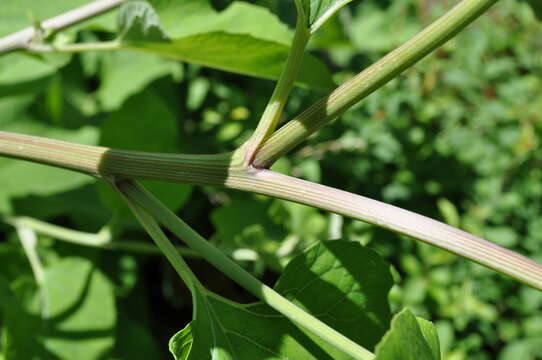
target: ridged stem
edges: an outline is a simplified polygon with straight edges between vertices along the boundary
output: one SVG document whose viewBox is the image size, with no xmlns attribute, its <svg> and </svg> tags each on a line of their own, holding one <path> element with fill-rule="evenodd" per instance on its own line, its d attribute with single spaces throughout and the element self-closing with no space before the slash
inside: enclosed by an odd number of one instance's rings
<svg viewBox="0 0 542 360">
<path fill-rule="evenodd" d="M 296 202 L 325 210 L 372 224 L 406 235 L 446 250 L 490 268 L 542 291 L 542 265 L 526 257 L 476 236 L 440 222 L 404 209 L 362 196 L 266 170 L 259 170 L 246 176 L 236 178 L 234 182 L 226 183 L 226 186 Z"/>
<path fill-rule="evenodd" d="M 279 158 L 322 127 L 332 121 L 352 106 L 366 97 L 450 39 L 458 32 L 477 18 L 498 0 L 464 0 L 413 38 L 333 91 L 275 132 L 264 144 L 256 155 L 253 164 L 257 168 L 268 168 Z"/>
<path fill-rule="evenodd" d="M 237 152 L 209 155 L 190 155 L 153 153 L 112 149 L 104 147 L 85 145 L 40 137 L 0 131 L 0 155 L 42 163 L 77 171 L 98 177 L 114 176 L 118 178 L 153 180 L 158 180 L 205 185 L 222 185 L 227 177 L 231 174 L 242 170 L 242 161 L 243 155 Z"/>
<path fill-rule="evenodd" d="M 278 124 L 301 65 L 307 43 L 310 38 L 310 30 L 307 26 L 307 20 L 300 0 L 296 0 L 297 19 L 295 33 L 287 60 L 270 99 L 254 132 L 244 146 L 247 151 L 247 160 L 251 161 L 254 155 L 259 149 L 266 139 L 275 131 Z"/>
</svg>

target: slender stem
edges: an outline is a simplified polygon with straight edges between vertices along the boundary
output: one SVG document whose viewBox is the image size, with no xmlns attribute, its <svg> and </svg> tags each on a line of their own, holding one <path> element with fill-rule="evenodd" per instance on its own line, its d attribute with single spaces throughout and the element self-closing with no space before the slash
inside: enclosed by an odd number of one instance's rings
<svg viewBox="0 0 542 360">
<path fill-rule="evenodd" d="M 16 228 L 17 234 L 20 240 L 26 255 L 29 261 L 38 290 L 39 294 L 41 314 L 46 319 L 49 315 L 49 304 L 45 288 L 45 271 L 38 254 L 37 249 L 37 238 L 36 233 L 32 229 L 19 225 Z"/>
<path fill-rule="evenodd" d="M 41 288 L 44 284 L 45 278 L 45 273 L 42 265 L 36 250 L 37 242 L 37 237 L 35 231 L 27 227 L 20 225 L 16 226 L 17 234 L 20 240 L 26 255 L 29 261 L 37 286 Z"/>
<path fill-rule="evenodd" d="M 106 42 L 99 42 L 79 43 L 63 45 L 35 44 L 31 44 L 27 45 L 26 50 L 31 52 L 44 53 L 49 53 L 53 52 L 60 53 L 78 53 L 88 51 L 116 50 L 121 48 L 119 41 L 108 41 Z"/>
<path fill-rule="evenodd" d="M 150 214 L 194 250 L 199 252 L 206 260 L 241 286 L 273 308 L 301 326 L 319 336 L 326 341 L 357 359 L 373 359 L 374 355 L 370 352 L 304 311 L 261 282 L 246 271 L 207 241 L 174 214 L 151 194 L 134 182 L 126 181 L 117 183 L 117 188 L 123 193 L 125 197 L 136 203 L 143 209 Z"/>
<path fill-rule="evenodd" d="M 416 36 L 395 50 L 342 85 L 289 122 L 272 135 L 264 144 L 254 158 L 253 166 L 260 168 L 267 168 L 279 158 L 309 136 L 339 116 L 353 105 L 366 97 L 450 39 L 458 32 L 482 14 L 498 0 L 463 0 L 447 13 Z"/>
<path fill-rule="evenodd" d="M 365 197 L 311 182 L 291 177 L 267 170 L 258 170 L 225 186 L 280 198 L 315 207 L 376 225 L 414 238 L 449 251 L 516 279 L 537 289 L 542 290 L 542 265 L 512 251 L 466 232 L 427 217 L 381 202 Z"/>
<path fill-rule="evenodd" d="M 310 31 L 307 27 L 307 21 L 303 6 L 299 0 L 296 0 L 297 19 L 296 24 L 295 34 L 285 66 L 278 80 L 277 84 L 255 131 L 245 145 L 249 162 L 263 143 L 275 130 L 280 119 L 284 108 L 300 68 L 307 43 L 310 37 Z"/>
<path fill-rule="evenodd" d="M 70 229 L 25 216 L 19 217 L 6 217 L 2 218 L 3 221 L 15 227 L 22 226 L 42 234 L 50 236 L 57 239 L 62 240 L 81 245 L 97 247 L 102 247 L 111 242 L 112 237 L 108 228 L 103 229 L 97 233 L 89 233 Z"/>
<path fill-rule="evenodd" d="M 161 255 L 160 251 L 154 244 L 140 241 L 129 241 L 125 240 L 119 241 L 112 241 L 112 235 L 109 228 L 105 227 L 97 233 L 91 233 L 73 230 L 46 222 L 34 218 L 23 216 L 17 217 L 6 217 L 0 218 L 2 221 L 15 227 L 21 226 L 32 230 L 38 233 L 49 236 L 55 239 L 80 245 L 103 248 L 109 250 L 123 250 L 146 254 L 157 255 Z M 196 252 L 188 248 L 182 247 L 176 247 L 177 252 L 184 256 L 195 257 L 200 257 Z"/>
<path fill-rule="evenodd" d="M 35 27 L 29 27 L 0 39 L 0 54 L 19 49 L 25 49 L 32 41 L 41 36 L 43 36 L 43 32 L 48 33 L 58 31 L 88 19 L 106 12 L 120 5 L 127 0 L 97 0 L 65 13 L 46 20 L 40 23 L 39 30 Z"/>
<path fill-rule="evenodd" d="M 155 220 L 140 204 L 124 193 L 124 191 L 118 189 L 114 186 L 125 200 L 136 217 L 174 268 L 183 281 L 194 295 L 197 290 L 204 288 L 201 284 L 190 268 L 176 250 L 172 243 L 164 234 Z"/>
</svg>

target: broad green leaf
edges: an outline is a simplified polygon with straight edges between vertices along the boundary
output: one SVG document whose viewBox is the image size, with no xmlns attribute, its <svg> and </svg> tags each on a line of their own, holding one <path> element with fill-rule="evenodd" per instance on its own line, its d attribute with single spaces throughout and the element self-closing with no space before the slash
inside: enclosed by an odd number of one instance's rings
<svg viewBox="0 0 542 360">
<path fill-rule="evenodd" d="M 388 267 L 377 253 L 354 242 L 344 241 L 318 242 L 305 253 L 293 259 L 287 266 L 275 287 L 277 291 L 302 308 L 317 316 L 326 323 L 365 347 L 372 348 L 380 339 L 388 328 L 390 317 L 389 307 L 386 298 L 393 283 Z"/>
<path fill-rule="evenodd" d="M 63 169 L 16 159 L 0 158 L 0 199 L 0 212 L 7 212 L 11 210 L 10 201 L 16 197 L 35 195 L 45 196 L 73 189 L 95 181 L 91 176 Z M 15 122 L 3 128 L 3 130 L 18 132 L 27 134 L 44 136 L 52 138 L 86 144 L 95 145 L 98 139 L 98 133 L 96 128 L 88 126 L 77 130 L 68 130 L 52 127 L 30 120 Z"/>
<path fill-rule="evenodd" d="M 121 108 L 104 121 L 101 134 L 100 145 L 106 146 L 118 149 L 157 152 L 174 152 L 177 148 L 176 144 L 178 130 L 175 115 L 158 96 L 149 90 L 138 94 L 127 100 Z M 149 190 L 155 194 L 158 198 L 162 199 L 167 206 L 174 210 L 178 209 L 187 199 L 191 191 L 192 186 L 171 183 L 143 182 Z M 105 184 L 99 182 L 98 187 L 100 195 L 105 204 L 114 210 L 129 214 L 129 211 L 121 198 Z"/>
<path fill-rule="evenodd" d="M 418 324 L 423 335 L 433 354 L 436 359 L 440 359 L 441 352 L 439 338 L 438 334 L 437 329 L 433 323 L 429 321 L 419 317 L 417 317 Z"/>
<path fill-rule="evenodd" d="M 167 1 L 158 0 L 151 0 L 159 16 L 167 35 L 171 38 L 185 37 L 191 35 L 222 31 L 231 34 L 240 34 L 249 35 L 255 38 L 276 42 L 286 45 L 290 44 L 293 38 L 293 34 L 291 30 L 266 8 L 244 2 L 235 1 L 223 11 L 218 12 L 213 9 L 207 1 L 203 0 Z"/>
<path fill-rule="evenodd" d="M 197 27 L 213 18 L 217 13 L 211 5 L 208 0 L 185 0 L 181 1 L 159 0 L 147 0 L 156 11 L 160 19 L 160 21 L 166 33 L 170 37 L 177 37 L 186 35 L 186 31 L 190 32 L 193 27 Z"/>
<path fill-rule="evenodd" d="M 282 44 L 256 38 L 249 35 L 233 34 L 222 32 L 211 32 L 174 39 L 169 43 L 157 42 L 130 43 L 123 48 L 154 53 L 162 56 L 215 68 L 226 71 L 270 79 L 276 79 L 280 74 L 289 52 L 289 47 Z M 314 57 L 307 54 L 304 58 L 297 82 L 323 90 L 328 90 L 334 86 L 326 66 Z"/>
<path fill-rule="evenodd" d="M 172 2 L 157 0 L 151 2 L 162 21 L 165 33 L 172 41 L 154 41 L 147 36 L 137 36 L 123 41 L 122 48 L 154 53 L 175 59 L 242 74 L 271 79 L 277 79 L 287 57 L 293 33 L 271 13 L 265 8 L 236 1 L 223 11 L 217 12 L 205 1 Z M 330 73 L 322 62 L 310 55 L 305 55 L 298 82 L 322 90 L 328 90 L 334 87 Z M 147 11 L 149 22 L 158 27 L 159 23 Z"/>
<path fill-rule="evenodd" d="M 391 324 L 391 328 L 386 334 L 380 343 L 376 346 L 376 356 L 375 360 L 438 360 L 441 358 L 437 332 L 432 323 L 415 317 L 410 310 L 406 309 L 394 316 Z"/>
<path fill-rule="evenodd" d="M 106 352 L 111 350 L 114 343 L 114 330 L 116 319 L 116 308 L 113 288 L 108 279 L 88 260 L 81 258 L 66 258 L 46 270 L 44 292 L 47 309 L 45 320 L 50 330 L 46 334 L 45 347 L 52 353 L 64 359 L 100 359 Z"/>
<path fill-rule="evenodd" d="M 103 81 L 97 92 L 97 96 L 104 108 L 110 111 L 119 108 L 127 98 L 143 90 L 151 82 L 156 79 L 167 75 L 171 70 L 171 61 L 152 54 L 136 53 L 124 51 L 115 51 L 104 56 L 103 69 L 101 74 Z"/>
<path fill-rule="evenodd" d="M 158 42 L 167 41 L 167 37 L 162 28 L 158 16 L 152 7 L 146 1 L 132 1 L 122 5 L 119 11 L 118 24 L 119 22 L 119 39 L 123 42 L 139 42 L 143 41 Z"/>
<path fill-rule="evenodd" d="M 309 23 L 309 27 L 311 28 L 311 32 L 315 32 L 320 26 L 332 16 L 340 9 L 353 0 L 302 0 L 304 5 L 305 10 Z"/>
<path fill-rule="evenodd" d="M 354 242 L 334 241 L 315 245 L 294 259 L 286 268 L 275 289 L 298 305 L 307 310 L 342 333 L 363 346 L 372 348 L 387 329 L 389 318 L 387 295 L 392 283 L 388 268 L 377 254 Z M 195 316 L 193 321 L 171 339 L 170 348 L 176 359 L 292 359 L 349 359 L 350 357 L 315 336 L 298 327 L 263 303 L 243 305 L 235 303 L 206 291 L 198 291 L 195 295 Z"/>
<path fill-rule="evenodd" d="M 36 55 L 16 52 L 0 56 L 0 95 L 3 93 L 12 94 L 19 92 L 34 92 L 34 82 L 48 78 L 69 62 L 71 55 L 65 54 L 54 54 Z M 42 89 L 47 83 L 42 81 Z M 13 89 L 23 89 L 17 91 Z"/>
<path fill-rule="evenodd" d="M 41 324 L 41 318 L 39 315 L 39 300 L 35 295 L 37 291 L 35 284 L 34 279 L 27 275 L 23 275 L 18 277 L 11 285 L 11 289 L 15 295 L 6 305 L 3 310 L 3 318 L 2 349 L 5 360 L 34 359 L 51 359 L 51 356 L 45 350 L 43 344 L 36 335 L 40 332 Z M 27 336 L 32 333 L 35 336 Z"/>
<path fill-rule="evenodd" d="M 24 117 L 28 107 L 33 100 L 35 96 L 29 93 L 28 95 L 10 96 L 0 98 L 0 114 L 3 114 L 0 118 L 0 128 L 4 129 L 3 128 L 13 122 L 19 120 Z"/>
<path fill-rule="evenodd" d="M 97 360 L 102 358 L 113 348 L 116 313 L 114 293 L 110 282 L 88 259 L 72 257 L 63 259 L 46 269 L 43 288 L 40 292 L 32 285 L 33 279 L 28 279 L 15 285 L 18 299 L 11 302 L 5 310 L 5 348 L 6 359 L 68 359 Z"/>
</svg>

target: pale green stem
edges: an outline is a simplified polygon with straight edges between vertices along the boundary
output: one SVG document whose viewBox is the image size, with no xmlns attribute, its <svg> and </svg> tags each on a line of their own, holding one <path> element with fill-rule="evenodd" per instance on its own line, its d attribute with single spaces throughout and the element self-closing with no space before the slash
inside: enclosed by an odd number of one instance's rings
<svg viewBox="0 0 542 360">
<path fill-rule="evenodd" d="M 112 241 L 112 236 L 109 228 L 105 227 L 97 233 L 92 233 L 77 231 L 29 217 L 23 216 L 17 217 L 5 217 L 1 218 L 2 221 L 15 227 L 20 226 L 31 229 L 40 234 L 46 235 L 55 239 L 80 245 L 95 247 L 111 250 L 124 250 L 146 254 L 157 255 L 161 254 L 160 250 L 153 244 L 139 241 L 129 241 L 125 240 L 119 241 Z M 184 256 L 195 257 L 199 257 L 197 253 L 189 248 L 181 247 L 176 247 L 177 251 Z"/>
<path fill-rule="evenodd" d="M 227 177 L 238 172 L 244 172 L 243 162 L 244 156 L 241 151 L 223 154 L 205 155 L 190 155 L 153 153 L 133 151 L 117 150 L 104 147 L 78 144 L 40 137 L 0 131 L 0 155 L 42 163 L 74 170 L 98 177 L 106 177 L 110 175 L 119 178 L 158 180 L 205 185 L 222 185 Z"/>
<path fill-rule="evenodd" d="M 199 281 L 168 238 L 164 234 L 155 220 L 140 204 L 131 198 L 124 190 L 114 185 L 113 186 L 123 197 L 134 214 L 144 228 L 154 241 L 158 247 L 166 257 L 186 285 L 190 290 L 194 297 L 196 292 L 203 288 Z"/>
<path fill-rule="evenodd" d="M 329 211 L 376 225 L 414 238 L 441 248 L 490 268 L 542 291 L 542 265 L 512 251 L 471 234 L 424 216 L 381 202 L 365 197 L 311 182 L 291 177 L 267 170 L 258 170 L 242 178 L 238 178 L 226 186 L 292 201 Z"/>
<path fill-rule="evenodd" d="M 128 0 L 96 0 L 80 7 L 49 19 L 40 22 L 39 27 L 29 27 L 7 36 L 0 39 L 0 54 L 6 53 L 15 50 L 27 48 L 36 39 L 66 28 L 106 12 L 118 6 Z"/>
<path fill-rule="evenodd" d="M 244 167 L 240 156 L 236 153 L 217 155 L 177 155 L 122 151 L 17 134 L 0 132 L 0 154 L 41 162 L 94 174 L 124 178 L 185 182 L 203 185 L 217 185 L 282 198 L 317 207 L 364 221 L 402 233 L 450 251 L 517 279 L 538 289 L 542 289 L 542 266 L 522 256 L 470 234 L 412 212 L 347 192 L 257 169 Z"/>
<path fill-rule="evenodd" d="M 447 41 L 462 29 L 481 15 L 498 0 L 463 0 L 451 10 L 410 40 L 333 91 L 275 132 L 264 144 L 254 158 L 253 166 L 260 168 L 267 168 L 279 158 L 322 127 L 336 118 L 352 106 L 378 89 Z"/>
<path fill-rule="evenodd" d="M 121 49 L 120 43 L 117 41 L 107 41 L 109 42 L 80 43 L 61 45 L 37 44 L 29 44 L 25 49 L 31 52 L 44 53 L 79 53 L 89 51 L 101 51 L 116 50 Z"/>
<path fill-rule="evenodd" d="M 298 74 L 304 56 L 305 48 L 310 37 L 310 31 L 307 27 L 307 20 L 303 8 L 299 0 L 296 0 L 297 17 L 295 34 L 285 66 L 278 80 L 276 86 L 256 129 L 244 146 L 247 151 L 247 157 L 249 162 L 265 140 L 274 132 L 283 112 L 284 107 L 287 101 L 295 80 Z"/>
<path fill-rule="evenodd" d="M 37 237 L 35 231 L 27 227 L 20 225 L 16 225 L 16 231 L 28 259 L 37 285 L 41 288 L 44 284 L 45 276 L 44 270 L 36 250 L 37 244 Z"/>
<path fill-rule="evenodd" d="M 117 187 L 125 196 L 145 210 L 194 250 L 200 253 L 202 257 L 245 289 L 288 318 L 302 327 L 321 337 L 321 338 L 357 359 L 373 359 L 375 355 L 347 338 L 321 321 L 304 311 L 264 284 L 249 273 L 198 234 L 174 214 L 151 194 L 134 182 L 125 181 L 117 183 Z"/>
<path fill-rule="evenodd" d="M 42 317 L 47 318 L 49 315 L 49 305 L 45 289 L 45 272 L 37 251 L 37 234 L 31 229 L 20 225 L 16 226 L 16 231 L 31 267 L 34 278 L 36 282 L 41 304 L 40 308 Z"/>
</svg>

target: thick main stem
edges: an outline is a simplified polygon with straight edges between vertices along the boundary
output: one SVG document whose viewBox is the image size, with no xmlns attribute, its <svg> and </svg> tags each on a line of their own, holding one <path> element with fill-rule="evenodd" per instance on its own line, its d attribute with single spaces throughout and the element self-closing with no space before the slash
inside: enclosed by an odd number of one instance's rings
<svg viewBox="0 0 542 360">
<path fill-rule="evenodd" d="M 104 147 L 79 144 L 58 140 L 21 134 L 0 131 L 0 155 L 42 163 L 77 171 L 98 177 L 114 176 L 120 178 L 151 180 L 158 180 L 205 185 L 222 185 L 226 178 L 242 170 L 242 155 L 238 152 L 208 155 L 192 155 L 153 153 L 112 149 Z"/>
<path fill-rule="evenodd" d="M 337 189 L 284 175 L 268 170 L 259 170 L 225 184 L 226 186 L 292 201 L 315 207 L 376 225 L 414 238 L 441 248 L 495 270 L 542 291 L 542 265 L 514 252 L 471 234 L 440 222 L 416 213 L 365 197 Z"/>
<path fill-rule="evenodd" d="M 498 0 L 464 0 L 451 10 L 416 36 L 392 52 L 345 83 L 282 127 L 267 140 L 256 155 L 253 163 L 254 167 L 266 168 L 309 136 L 336 118 L 352 106 L 378 89 L 447 41 L 482 14 Z"/>
<path fill-rule="evenodd" d="M 374 224 L 415 238 L 472 260 L 542 290 L 542 266 L 518 254 L 470 234 L 415 213 L 344 191 L 286 176 L 269 171 L 243 166 L 243 154 L 234 153 L 213 155 L 178 155 L 117 150 L 17 134 L 0 132 L 0 154 L 44 163 L 80 171 L 98 176 L 132 179 L 157 180 L 221 186 L 285 199 L 319 208 Z"/>
</svg>

